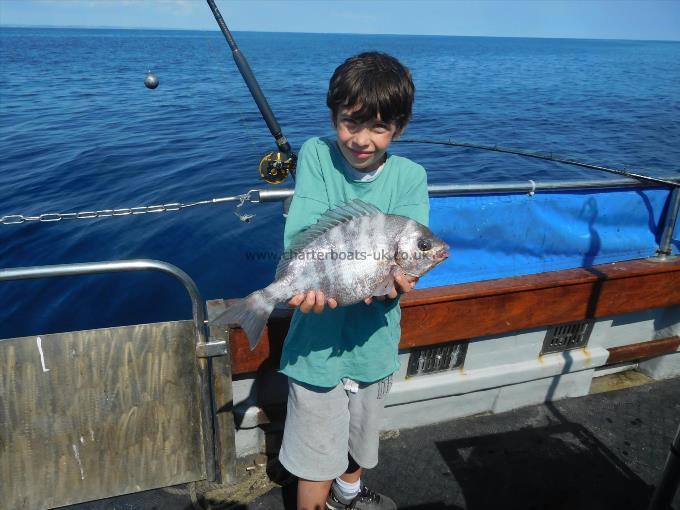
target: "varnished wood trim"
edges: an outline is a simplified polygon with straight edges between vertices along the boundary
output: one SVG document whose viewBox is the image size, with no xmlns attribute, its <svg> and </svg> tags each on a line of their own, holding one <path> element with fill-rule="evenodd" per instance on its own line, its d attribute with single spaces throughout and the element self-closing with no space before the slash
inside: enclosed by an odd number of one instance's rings
<svg viewBox="0 0 680 510">
<path fill-rule="evenodd" d="M 480 282 L 416 290 L 401 297 L 402 317 L 402 329 L 401 348 L 409 348 L 467 339 L 614 315 L 680 304 L 680 261 L 657 263 L 644 260 L 635 260 L 580 269 L 560 271 Z M 233 329 L 230 337 L 233 375 L 277 368 L 291 313 L 282 312 L 271 318 L 259 345 L 253 352 L 249 350 L 247 339 L 240 328 Z"/>
<path fill-rule="evenodd" d="M 565 287 L 603 280 L 611 280 L 633 278 L 649 275 L 672 274 L 680 271 L 680 260 L 662 263 L 642 259 L 623 262 L 600 265 L 589 268 L 581 268 L 550 272 L 462 284 L 436 287 L 415 291 L 405 295 L 401 299 L 401 308 L 445 301 L 450 301 L 466 299 L 473 297 L 481 297 L 558 287 Z"/>
<path fill-rule="evenodd" d="M 270 319 L 257 347 L 251 351 L 247 337 L 241 328 L 233 328 L 230 332 L 230 341 L 232 361 L 232 371 L 233 375 L 262 371 L 278 369 L 284 340 L 288 330 L 291 312 L 286 318 Z"/>
<path fill-rule="evenodd" d="M 680 346 L 680 335 L 672 337 L 644 342 L 618 347 L 609 348 L 609 356 L 606 363 L 608 365 L 653 357 L 676 352 Z"/>
<path fill-rule="evenodd" d="M 423 300 L 420 295 L 405 296 L 402 308 L 402 335 L 400 347 L 409 348 L 445 342 L 505 333 L 549 325 L 560 324 L 680 304 L 680 262 L 661 268 L 657 262 L 635 261 L 594 267 L 587 270 L 573 270 L 462 285 L 456 289 L 448 287 L 423 290 L 429 295 Z"/>
</svg>

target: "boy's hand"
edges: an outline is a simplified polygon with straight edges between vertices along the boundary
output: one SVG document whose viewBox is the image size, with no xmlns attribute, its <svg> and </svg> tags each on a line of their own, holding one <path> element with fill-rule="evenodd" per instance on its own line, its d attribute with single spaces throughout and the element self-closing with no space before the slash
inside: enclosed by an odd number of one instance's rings
<svg viewBox="0 0 680 510">
<path fill-rule="evenodd" d="M 394 279 L 395 287 L 389 294 L 382 296 L 375 296 L 378 301 L 383 301 L 387 298 L 392 299 L 396 298 L 398 294 L 402 294 L 410 292 L 414 287 L 418 280 L 417 277 L 406 275 L 400 271 L 394 272 Z M 370 304 L 373 300 L 374 296 L 369 296 L 363 300 L 366 304 Z"/>
<path fill-rule="evenodd" d="M 323 292 L 319 290 L 310 290 L 305 293 L 300 293 L 294 296 L 288 301 L 288 305 L 294 308 L 295 307 L 299 306 L 301 313 L 308 313 L 313 310 L 315 314 L 320 314 L 327 304 L 329 308 L 333 309 L 337 307 L 337 301 L 333 298 L 326 298 Z"/>
</svg>

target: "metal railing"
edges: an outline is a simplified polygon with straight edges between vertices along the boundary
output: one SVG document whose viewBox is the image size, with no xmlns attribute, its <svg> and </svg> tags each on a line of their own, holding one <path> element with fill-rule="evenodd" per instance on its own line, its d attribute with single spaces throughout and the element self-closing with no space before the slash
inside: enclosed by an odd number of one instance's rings
<svg viewBox="0 0 680 510">
<path fill-rule="evenodd" d="M 672 191 L 664 221 L 664 225 L 660 239 L 659 248 L 657 253 L 659 258 L 664 260 L 671 255 L 672 249 L 671 245 L 672 237 L 674 232 L 680 206 L 680 190 L 676 188 Z"/>
<path fill-rule="evenodd" d="M 450 184 L 433 184 L 428 186 L 429 197 L 457 196 L 479 194 L 488 194 L 507 193 L 532 195 L 541 191 L 572 191 L 588 189 L 619 189 L 649 187 L 659 187 L 660 185 L 649 182 L 643 182 L 629 178 L 618 178 L 614 179 L 547 181 L 544 182 L 529 180 L 528 181 L 496 183 Z M 658 249 L 656 259 L 660 261 L 666 261 L 672 252 L 671 242 L 680 208 L 680 191 L 677 187 L 672 189 L 665 216 Z M 282 202 L 286 213 L 294 192 L 293 188 L 279 188 L 281 189 L 252 190 L 251 193 L 257 195 L 257 202 Z M 667 176 L 663 179 L 680 183 L 680 176 Z"/>
<path fill-rule="evenodd" d="M 613 178 L 608 179 L 537 181 L 529 180 L 510 182 L 477 183 L 463 184 L 429 184 L 428 191 L 430 196 L 453 196 L 473 194 L 516 193 L 529 193 L 541 191 L 549 191 L 593 189 L 606 189 L 652 187 L 659 187 L 661 185 L 643 182 L 628 178 Z M 251 190 L 251 194 L 257 195 L 259 202 L 270 202 L 283 201 L 293 196 L 293 188 L 276 188 L 278 189 Z M 680 176 L 671 176 L 664 179 L 680 183 Z"/>
<path fill-rule="evenodd" d="M 200 378 L 200 392 L 202 403 L 201 418 L 204 432 L 203 443 L 206 462 L 206 474 L 209 481 L 216 480 L 216 458 L 213 421 L 212 394 L 210 380 L 211 366 L 209 356 L 226 353 L 226 341 L 210 342 L 207 328 L 205 303 L 195 282 L 181 269 L 169 263 L 148 259 L 135 259 L 133 260 L 84 263 L 4 269 L 0 269 L 0 282 L 72 276 L 101 274 L 118 272 L 157 271 L 173 276 L 183 285 L 191 300 Z"/>
</svg>

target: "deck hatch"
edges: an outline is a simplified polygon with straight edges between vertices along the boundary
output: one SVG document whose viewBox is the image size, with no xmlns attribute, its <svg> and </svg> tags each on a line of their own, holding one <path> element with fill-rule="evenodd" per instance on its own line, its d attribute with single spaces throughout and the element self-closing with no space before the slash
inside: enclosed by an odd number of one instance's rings
<svg viewBox="0 0 680 510">
<path fill-rule="evenodd" d="M 587 344 L 594 325 L 593 321 L 580 321 L 580 322 L 551 326 L 548 330 L 545 337 L 541 354 L 554 353 L 585 347 Z"/>
<path fill-rule="evenodd" d="M 446 371 L 454 369 L 463 365 L 467 350 L 468 342 L 455 342 L 452 343 L 419 349 L 415 349 L 411 351 L 408 364 L 407 377 Z"/>
</svg>

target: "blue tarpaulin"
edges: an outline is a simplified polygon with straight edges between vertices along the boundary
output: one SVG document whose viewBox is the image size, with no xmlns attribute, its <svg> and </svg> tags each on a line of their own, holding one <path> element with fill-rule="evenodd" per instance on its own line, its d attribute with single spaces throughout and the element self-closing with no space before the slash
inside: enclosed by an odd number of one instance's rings
<svg viewBox="0 0 680 510">
<path fill-rule="evenodd" d="M 422 288 L 530 274 L 581 267 L 654 256 L 657 251 L 670 194 L 668 189 L 646 188 L 634 189 L 622 189 L 540 192 L 533 195 L 518 194 L 470 195 L 431 198 L 430 228 L 451 246 L 449 259 L 423 277 L 417 287 Z M 678 239 L 680 229 L 676 226 L 672 244 L 674 254 L 678 253 L 680 246 Z"/>
</svg>

